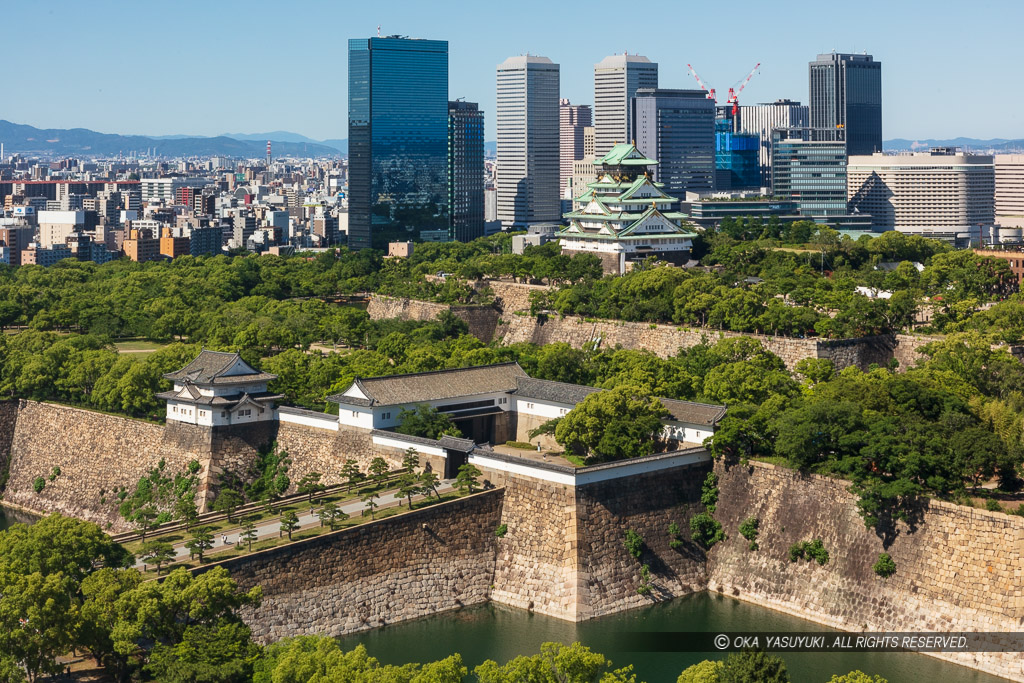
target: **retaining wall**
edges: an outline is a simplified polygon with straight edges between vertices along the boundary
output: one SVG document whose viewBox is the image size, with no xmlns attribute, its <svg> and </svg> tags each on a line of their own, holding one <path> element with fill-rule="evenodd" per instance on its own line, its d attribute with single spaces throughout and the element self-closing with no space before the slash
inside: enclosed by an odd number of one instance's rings
<svg viewBox="0 0 1024 683">
<path fill-rule="evenodd" d="M 1024 538 L 1024 518 L 932 501 L 923 507 L 921 522 L 914 531 L 901 522 L 894 528 L 895 538 L 887 548 L 873 529 L 867 529 L 857 512 L 855 497 L 847 491 L 848 483 L 758 463 L 728 468 L 715 464 L 720 476 L 720 499 L 715 515 L 730 538 L 714 547 L 710 553 L 708 586 L 711 590 L 834 627 L 852 631 L 964 631 L 1019 632 L 1024 624 L 1024 591 L 1022 585 Z M 1024 656 L 1020 652 L 935 654 L 942 658 L 1016 680 L 1024 680 Z M 821 538 L 831 557 L 825 566 L 805 561 L 791 562 L 787 552 L 792 543 Z M 747 541 L 737 532 L 740 521 L 752 516 L 759 518 L 758 551 L 749 551 Z M 891 553 L 897 573 L 883 580 L 871 570 L 881 551 Z"/>
<path fill-rule="evenodd" d="M 427 321 L 435 319 L 441 312 L 448 311 L 467 323 L 469 332 L 486 343 L 492 341 L 501 312 L 493 305 L 472 305 L 462 306 L 422 301 L 404 298 L 397 298 L 374 294 L 370 298 L 367 311 L 373 320 L 393 318 L 403 320 Z"/>
<path fill-rule="evenodd" d="M 264 592 L 261 606 L 243 609 L 242 616 L 259 642 L 266 643 L 286 637 L 307 634 L 338 636 L 487 601 L 493 575 L 495 535 L 502 507 L 502 490 L 494 490 L 388 519 L 372 522 L 293 544 L 231 559 L 204 567 L 224 566 L 244 591 L 259 584 Z"/>
</svg>

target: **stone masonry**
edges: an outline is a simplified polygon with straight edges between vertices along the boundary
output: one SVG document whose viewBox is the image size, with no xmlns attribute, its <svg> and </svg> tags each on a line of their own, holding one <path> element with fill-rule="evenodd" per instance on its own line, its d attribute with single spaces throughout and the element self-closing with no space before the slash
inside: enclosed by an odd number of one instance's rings
<svg viewBox="0 0 1024 683">
<path fill-rule="evenodd" d="M 719 462 L 720 497 L 716 515 L 729 538 L 710 551 L 708 589 L 847 631 L 962 631 L 1019 632 L 1024 624 L 1024 571 L 1021 554 L 1024 549 L 1024 518 L 932 501 L 924 508 L 921 522 L 914 531 L 899 522 L 895 539 L 887 548 L 875 530 L 866 528 L 857 512 L 855 496 L 847 491 L 848 483 L 758 463 L 726 468 Z M 934 654 L 942 658 L 1015 680 L 1024 681 L 1024 655 L 1018 652 Z M 793 543 L 820 538 L 831 557 L 824 567 L 808 561 L 790 562 L 787 551 Z M 738 530 L 739 523 L 751 515 L 760 521 L 759 549 L 751 552 Z M 881 552 L 891 553 L 897 572 L 887 580 L 876 576 L 871 568 Z"/>
<path fill-rule="evenodd" d="M 10 450 L 10 474 L 2 500 L 42 513 L 56 512 L 95 522 L 114 531 L 128 530 L 118 514 L 114 489 L 123 486 L 133 490 L 138 480 L 163 459 L 170 474 L 183 471 L 190 461 L 201 459 L 202 453 L 180 448 L 180 444 L 165 440 L 163 426 L 60 405 L 21 401 L 17 413 Z M 36 477 L 45 477 L 45 487 L 38 495 L 32 487 Z M 57 466 L 61 473 L 52 482 L 48 478 Z"/>
<path fill-rule="evenodd" d="M 310 634 L 337 636 L 487 601 L 493 575 L 495 536 L 502 505 L 502 490 L 493 490 L 392 518 L 371 522 L 297 543 L 235 558 L 204 567 L 225 566 L 244 591 L 259 584 L 264 592 L 261 606 L 242 613 L 258 641 L 266 643 L 290 636 Z"/>
<path fill-rule="evenodd" d="M 469 332 L 486 343 L 493 339 L 500 314 L 498 308 L 492 305 L 470 305 L 462 306 L 383 296 L 375 294 L 371 296 L 367 311 L 372 320 L 390 319 L 426 321 L 435 319 L 441 312 L 448 311 L 467 323 Z"/>
</svg>

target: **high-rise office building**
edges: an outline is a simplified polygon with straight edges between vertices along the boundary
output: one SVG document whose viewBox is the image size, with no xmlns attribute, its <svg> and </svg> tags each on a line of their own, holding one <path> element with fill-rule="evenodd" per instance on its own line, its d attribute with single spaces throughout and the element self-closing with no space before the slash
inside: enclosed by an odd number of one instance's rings
<svg viewBox="0 0 1024 683">
<path fill-rule="evenodd" d="M 818 218 L 847 215 L 847 159 L 845 141 L 833 139 L 833 131 L 816 131 L 812 129 L 774 129 L 772 144 L 772 191 L 775 196 L 798 200 L 801 215 Z"/>
<path fill-rule="evenodd" d="M 862 54 L 822 53 L 809 64 L 809 105 L 810 127 L 844 133 L 849 155 L 864 155 L 882 151 L 882 114 L 881 63 L 873 60 L 872 55 Z"/>
<path fill-rule="evenodd" d="M 448 41 L 412 39 L 392 36 L 383 38 L 353 39 L 349 41 L 349 246 L 354 249 L 381 246 L 389 240 L 418 238 L 420 232 L 449 229 L 448 202 Z"/>
<path fill-rule="evenodd" d="M 759 136 L 755 134 L 734 132 L 734 119 L 718 118 L 715 123 L 715 190 L 734 191 L 759 188 L 761 176 L 758 157 L 759 151 Z"/>
<path fill-rule="evenodd" d="M 762 186 L 771 187 L 771 150 L 772 130 L 776 128 L 804 128 L 809 126 L 809 110 L 807 106 L 790 100 L 778 100 L 772 103 L 766 103 L 749 106 L 740 105 L 739 112 L 738 132 L 759 135 L 760 141 L 758 154 Z"/>
<path fill-rule="evenodd" d="M 656 181 L 663 184 L 666 194 L 675 197 L 684 197 L 686 192 L 708 192 L 714 188 L 715 166 L 715 104 L 700 90 L 678 90 L 642 88 L 637 90 L 632 101 L 633 137 L 638 150 L 647 157 L 660 161 L 654 171 Z"/>
<path fill-rule="evenodd" d="M 639 89 L 658 89 L 658 64 L 641 55 L 617 54 L 606 57 L 594 67 L 594 98 L 595 156 L 601 157 L 610 151 L 614 144 L 631 142 L 633 130 L 631 100 Z M 654 157 L 663 162 L 663 157 Z"/>
<path fill-rule="evenodd" d="M 592 126 L 592 112 L 589 105 L 572 105 L 568 99 L 560 99 L 560 192 L 564 190 L 573 173 L 574 162 L 580 160 L 584 157 L 584 129 Z"/>
<path fill-rule="evenodd" d="M 848 199 L 850 210 L 871 215 L 875 230 L 895 230 L 905 233 L 941 239 L 965 247 L 987 235 L 994 222 L 995 175 L 992 156 L 965 154 L 954 148 L 936 148 L 928 152 L 894 155 L 877 154 L 849 157 L 848 166 L 849 187 Z"/>
<path fill-rule="evenodd" d="M 534 223 L 560 221 L 559 86 L 559 66 L 546 57 L 526 55 L 511 57 L 497 67 L 497 165 L 496 169 L 497 217 L 503 229 L 524 228 Z"/>
<path fill-rule="evenodd" d="M 1024 154 L 996 154 L 994 158 L 995 186 L 995 213 L 997 218 L 1015 218 L 1024 221 Z"/>
<path fill-rule="evenodd" d="M 449 102 L 449 128 L 448 187 L 450 222 L 449 240 L 468 241 L 484 236 L 484 116 L 476 103 L 461 101 Z"/>
</svg>

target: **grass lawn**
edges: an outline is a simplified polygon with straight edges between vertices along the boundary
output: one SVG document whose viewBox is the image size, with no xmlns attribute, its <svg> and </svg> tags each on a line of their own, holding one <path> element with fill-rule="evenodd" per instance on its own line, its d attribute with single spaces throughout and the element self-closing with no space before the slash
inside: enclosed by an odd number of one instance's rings
<svg viewBox="0 0 1024 683">
<path fill-rule="evenodd" d="M 169 345 L 160 343 L 147 341 L 124 341 L 122 342 L 115 342 L 114 346 L 116 347 L 119 353 L 123 353 L 127 352 L 134 353 L 148 353 L 162 349 Z"/>
</svg>

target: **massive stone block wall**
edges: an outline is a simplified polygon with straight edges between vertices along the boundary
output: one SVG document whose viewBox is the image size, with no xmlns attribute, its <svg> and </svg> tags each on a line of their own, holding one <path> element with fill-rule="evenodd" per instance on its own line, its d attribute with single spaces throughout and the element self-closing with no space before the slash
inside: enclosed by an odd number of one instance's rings
<svg viewBox="0 0 1024 683">
<path fill-rule="evenodd" d="M 13 440 L 18 411 L 18 401 L 0 401 L 0 481 L 2 481 L 4 474 L 7 470 L 9 459 L 11 445 Z"/>
<path fill-rule="evenodd" d="M 582 591 L 580 618 L 591 618 L 670 599 L 703 590 L 706 584 L 705 557 L 703 549 L 690 540 L 689 519 L 705 509 L 700 502 L 701 486 L 710 469 L 710 463 L 636 476 L 627 480 L 612 480 L 577 488 L 576 499 Z M 624 543 L 626 529 L 632 529 L 644 539 L 644 549 L 638 560 L 627 552 Z M 637 592 L 642 564 L 650 566 L 652 592 L 644 597 Z M 671 549 L 668 528 L 673 521 L 680 527 L 683 544 L 678 550 Z"/>
<path fill-rule="evenodd" d="M 578 554 L 578 525 L 574 489 L 567 485 L 526 478 L 509 478 L 505 483 L 505 498 L 500 521 L 508 526 L 505 538 L 498 539 L 491 599 L 496 602 L 564 619 L 575 620 L 579 609 Z"/>
<path fill-rule="evenodd" d="M 321 482 L 327 485 L 343 483 L 344 479 L 341 472 L 346 460 L 355 459 L 363 472 L 368 472 L 369 464 L 374 457 L 383 457 L 394 470 L 401 467 L 403 451 L 373 445 L 370 431 L 344 428 L 339 431 L 333 431 L 284 422 L 279 422 L 276 437 L 279 447 L 287 450 L 292 461 L 289 475 L 293 484 L 310 472 L 318 472 L 323 475 Z"/>
<path fill-rule="evenodd" d="M 491 600 L 574 621 L 596 617 L 702 590 L 705 585 L 704 553 L 689 541 L 688 519 L 701 510 L 700 487 L 710 467 L 701 465 L 576 487 L 524 477 L 499 477 L 487 472 L 490 480 L 506 487 L 501 521 L 509 527 L 506 536 L 499 540 Z M 634 529 L 644 540 L 644 550 L 639 561 L 627 552 L 624 543 L 626 529 Z M 650 566 L 652 591 L 647 597 L 638 593 L 642 563 Z M 677 551 L 670 548 L 669 523 L 678 523 L 685 546 Z"/>
<path fill-rule="evenodd" d="M 503 345 L 521 342 L 531 342 L 539 345 L 562 342 L 578 348 L 596 342 L 603 348 L 620 347 L 650 351 L 661 357 L 675 356 L 681 348 L 686 349 L 700 344 L 704 340 L 713 343 L 719 339 L 744 337 L 757 340 L 768 350 L 779 356 L 790 370 L 803 358 L 825 358 L 833 361 L 838 370 L 852 365 L 865 369 L 873 363 L 884 365 L 893 357 L 894 340 L 887 336 L 844 340 L 826 340 L 790 338 L 631 322 L 599 320 L 589 322 L 583 318 L 572 316 L 538 319 L 534 316 L 512 315 L 503 317 L 504 324 L 497 329 Z"/>
<path fill-rule="evenodd" d="M 460 306 L 400 298 L 396 298 L 375 294 L 371 296 L 367 311 L 373 320 L 393 318 L 403 320 L 429 321 L 435 319 L 442 311 L 449 311 L 467 323 L 470 333 L 487 343 L 494 337 L 500 314 L 498 309 L 492 305 L 478 306 Z"/>
<path fill-rule="evenodd" d="M 260 642 L 269 642 L 290 636 L 310 634 L 337 636 L 487 601 L 493 575 L 495 534 L 502 508 L 502 491 L 496 490 L 391 518 L 320 536 L 309 540 L 205 566 L 225 566 L 243 590 L 260 584 L 264 597 L 260 607 L 243 610 L 242 616 Z"/>
<path fill-rule="evenodd" d="M 856 510 L 856 498 L 847 491 L 848 483 L 761 464 L 724 468 L 719 462 L 720 497 L 716 515 L 730 538 L 709 553 L 709 589 L 845 630 L 892 631 L 1019 631 L 1024 620 L 1024 591 L 1021 584 L 1024 518 L 932 501 L 924 508 L 921 523 L 913 532 L 900 522 L 895 539 L 888 548 L 874 531 L 866 528 Z M 941 657 L 1017 680 L 1024 680 L 1024 656 L 1019 653 L 955 653 Z M 831 557 L 827 565 L 789 561 L 788 548 L 795 542 L 821 538 Z M 760 519 L 759 550 L 751 552 L 736 527 L 750 515 Z M 897 573 L 886 580 L 875 575 L 871 567 L 882 551 L 892 554 Z"/>
<path fill-rule="evenodd" d="M 133 489 L 138 480 L 163 459 L 169 472 L 183 471 L 191 460 L 203 458 L 201 453 L 181 448 L 178 442 L 165 440 L 163 426 L 60 405 L 21 401 L 19 408 L 10 449 L 10 475 L 2 500 L 42 513 L 57 512 L 95 522 L 118 532 L 128 528 L 117 512 L 113 490 L 121 486 Z M 37 494 L 33 489 L 33 481 L 40 476 L 47 478 L 44 490 Z M 51 483 L 49 476 L 55 467 L 60 467 L 60 474 Z M 107 503 L 101 503 L 101 490 L 105 492 Z"/>
</svg>

